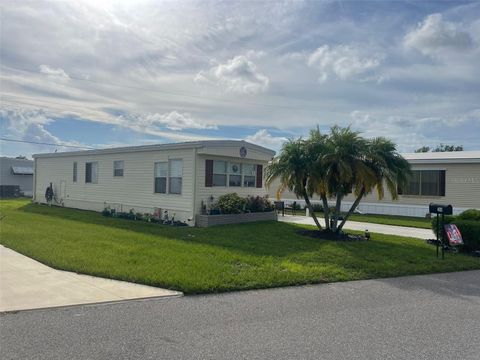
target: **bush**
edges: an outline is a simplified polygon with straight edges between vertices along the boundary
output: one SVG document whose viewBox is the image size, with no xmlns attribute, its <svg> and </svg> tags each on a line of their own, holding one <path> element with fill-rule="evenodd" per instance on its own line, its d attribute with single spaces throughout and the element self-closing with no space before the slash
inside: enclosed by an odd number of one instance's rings
<svg viewBox="0 0 480 360">
<path fill-rule="evenodd" d="M 461 232 L 464 243 L 463 250 L 468 252 L 473 251 L 480 251 L 480 221 L 465 220 L 462 219 L 458 220 L 453 221 L 457 226 Z"/>
<path fill-rule="evenodd" d="M 452 215 L 447 215 L 445 216 L 444 217 L 444 224 L 447 224 L 454 223 L 457 217 Z M 431 227 L 434 233 L 436 234 L 437 232 L 437 216 L 433 216 L 431 219 Z M 441 224 L 441 217 L 440 219 L 440 226 Z"/>
<path fill-rule="evenodd" d="M 312 204 L 313 211 L 316 212 L 323 212 L 323 205 L 318 203 L 313 203 L 315 204 Z"/>
<path fill-rule="evenodd" d="M 105 207 L 102 211 L 102 215 L 105 216 L 109 217 L 112 216 L 112 212 L 110 208 L 111 207 Z"/>
<path fill-rule="evenodd" d="M 231 194 L 226 194 L 219 197 L 216 206 L 223 214 L 238 214 L 244 212 L 247 201 L 247 199 L 241 197 L 236 193 L 229 193 Z"/>
<path fill-rule="evenodd" d="M 458 219 L 465 220 L 467 220 L 480 221 L 480 210 L 474 209 L 470 209 L 463 212 L 459 215 L 458 214 Z"/>
<path fill-rule="evenodd" d="M 470 252 L 471 251 L 480 251 L 480 221 L 472 220 L 467 220 L 460 218 L 465 212 L 456 217 L 451 215 L 445 216 L 444 223 L 449 224 L 451 223 L 456 225 L 460 231 L 464 242 L 464 246 L 462 247 L 462 251 Z M 433 217 L 431 222 L 432 228 L 436 235 L 436 217 Z M 442 229 L 440 229 L 440 239 L 443 233 Z M 467 217 L 471 215 L 468 213 Z"/>
<path fill-rule="evenodd" d="M 274 206 L 269 200 L 267 196 L 262 197 L 260 196 L 248 196 L 246 199 L 245 211 L 250 212 L 261 212 L 272 211 L 274 210 Z"/>
</svg>

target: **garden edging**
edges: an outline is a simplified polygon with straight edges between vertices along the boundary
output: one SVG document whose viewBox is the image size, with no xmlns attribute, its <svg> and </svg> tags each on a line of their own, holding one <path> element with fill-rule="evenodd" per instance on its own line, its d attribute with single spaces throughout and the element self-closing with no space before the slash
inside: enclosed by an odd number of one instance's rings
<svg viewBox="0 0 480 360">
<path fill-rule="evenodd" d="M 196 218 L 196 223 L 195 223 L 197 227 L 207 227 L 221 225 L 234 224 L 247 222 L 268 221 L 277 221 L 277 215 L 276 211 L 270 211 L 268 212 L 247 213 L 237 214 L 229 214 L 207 215 L 197 215 Z"/>
</svg>

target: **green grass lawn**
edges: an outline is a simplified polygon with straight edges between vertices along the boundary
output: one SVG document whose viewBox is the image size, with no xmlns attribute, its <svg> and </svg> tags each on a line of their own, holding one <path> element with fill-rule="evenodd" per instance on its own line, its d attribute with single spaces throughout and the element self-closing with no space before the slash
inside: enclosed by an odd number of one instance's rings
<svg viewBox="0 0 480 360">
<path fill-rule="evenodd" d="M 217 227 L 204 229 L 194 228 L 182 228 L 104 217 L 99 213 L 31 204 L 25 200 L 2 200 L 0 206 L 2 219 L 0 243 L 23 254 L 56 268 L 104 277 L 135 282 L 183 291 L 187 293 L 203 293 L 315 283 L 386 277 L 474 269 L 480 269 L 480 259 L 459 254 L 447 254 L 445 261 L 435 259 L 435 248 L 418 239 L 372 234 L 371 242 L 338 242 L 324 241 L 302 236 L 296 233 L 300 226 L 286 223 L 272 222 Z"/>
<path fill-rule="evenodd" d="M 349 220 L 363 222 L 381 224 L 402 226 L 420 228 L 430 229 L 431 220 L 426 218 L 413 217 L 401 216 L 388 215 L 366 214 L 352 214 L 349 218 Z M 323 218 L 323 213 L 315 213 L 319 216 Z"/>
</svg>

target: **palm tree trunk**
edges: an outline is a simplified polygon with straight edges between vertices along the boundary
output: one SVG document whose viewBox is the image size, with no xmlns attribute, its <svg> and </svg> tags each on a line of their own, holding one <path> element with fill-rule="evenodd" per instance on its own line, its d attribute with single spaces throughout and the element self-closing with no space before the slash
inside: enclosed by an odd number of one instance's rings
<svg viewBox="0 0 480 360">
<path fill-rule="evenodd" d="M 340 231 L 343 227 L 347 220 L 355 210 L 359 204 L 361 200 L 365 194 L 365 188 L 362 188 L 362 189 L 359 195 L 354 202 L 350 208 L 348 212 L 338 227 L 337 231 Z"/>
<path fill-rule="evenodd" d="M 325 194 L 321 194 L 321 198 L 323 206 L 324 214 L 325 225 L 326 229 L 330 230 L 330 218 L 328 202 L 327 198 Z"/>
<path fill-rule="evenodd" d="M 309 198 L 307 194 L 304 194 L 304 199 L 307 207 L 315 223 L 319 230 L 323 229 L 322 228 L 321 224 L 319 223 L 318 219 L 315 214 L 311 205 Z"/>
<path fill-rule="evenodd" d="M 333 227 L 332 231 L 337 231 L 338 218 L 340 213 L 341 206 L 341 202 L 342 196 L 339 191 L 336 197 L 336 202 L 334 218 Z"/>
</svg>

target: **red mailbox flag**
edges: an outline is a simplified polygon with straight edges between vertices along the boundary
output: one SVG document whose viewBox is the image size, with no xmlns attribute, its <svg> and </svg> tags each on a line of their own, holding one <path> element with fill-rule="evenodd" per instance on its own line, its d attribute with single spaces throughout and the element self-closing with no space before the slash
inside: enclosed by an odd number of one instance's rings
<svg viewBox="0 0 480 360">
<path fill-rule="evenodd" d="M 462 236 L 458 228 L 455 224 L 448 224 L 444 225 L 445 232 L 449 241 L 449 244 L 453 246 L 458 245 L 462 245 L 463 241 Z"/>
</svg>

